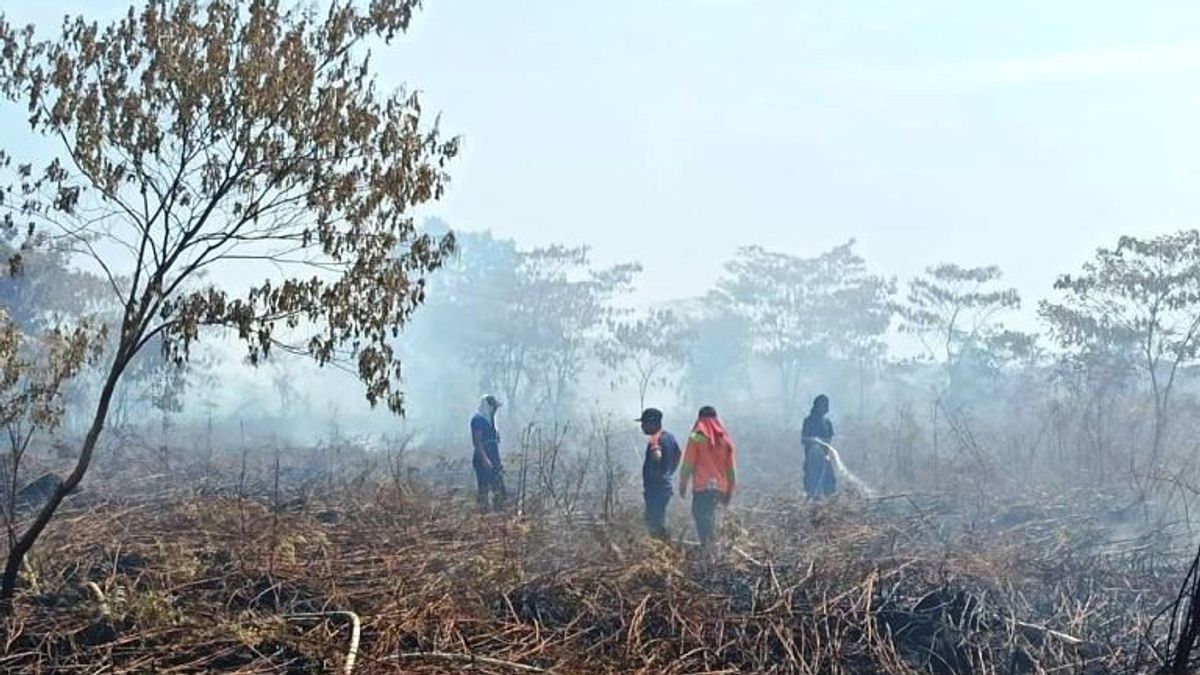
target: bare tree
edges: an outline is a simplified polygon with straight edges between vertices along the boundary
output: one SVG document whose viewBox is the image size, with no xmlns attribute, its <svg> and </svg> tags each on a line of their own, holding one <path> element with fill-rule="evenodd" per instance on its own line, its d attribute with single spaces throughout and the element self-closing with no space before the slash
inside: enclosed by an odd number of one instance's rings
<svg viewBox="0 0 1200 675">
<path fill-rule="evenodd" d="M 193 351 L 186 362 L 162 358 L 161 347 L 158 354 L 154 353 L 153 349 L 131 365 L 124 375 L 126 386 L 133 384 L 138 391 L 138 400 L 147 405 L 158 414 L 159 437 L 156 451 L 159 468 L 169 474 L 172 466 L 172 445 L 171 434 L 175 427 L 176 416 L 183 412 L 186 394 L 193 374 L 192 369 L 202 361 L 197 352 Z M 148 448 L 153 444 L 146 442 Z"/>
<path fill-rule="evenodd" d="M 1106 343 L 1097 343 L 1085 347 L 1071 350 L 1059 356 L 1052 372 L 1052 379 L 1060 393 L 1061 401 L 1051 411 L 1064 419 L 1054 426 L 1054 431 L 1066 444 L 1068 437 L 1073 445 L 1079 467 L 1103 481 L 1107 479 L 1115 449 L 1137 446 L 1133 435 L 1137 427 L 1122 419 L 1121 411 L 1128 409 L 1129 395 L 1136 395 L 1138 375 L 1136 360 L 1126 347 Z M 1128 456 L 1133 470 L 1136 453 Z"/>
<path fill-rule="evenodd" d="M 966 355 L 973 353 L 1002 329 L 997 319 L 998 313 L 1019 307 L 1020 299 L 1016 290 L 997 286 L 1003 274 L 998 266 L 967 268 L 949 262 L 927 268 L 924 274 L 909 281 L 906 301 L 896 305 L 901 319 L 900 330 L 918 337 L 924 347 L 927 357 L 942 366 L 942 380 L 932 386 L 931 427 L 933 432 L 932 443 L 935 472 L 940 472 L 940 421 L 947 416 L 952 426 L 956 424 L 954 418 L 965 416 L 967 406 L 946 406 L 947 399 L 953 400 L 960 389 L 955 383 L 963 381 L 961 367 Z"/>
<path fill-rule="evenodd" d="M 579 378 L 606 325 L 614 316 L 613 298 L 628 290 L 631 279 L 641 269 L 633 263 L 598 269 L 591 264 L 587 247 L 552 246 L 516 251 L 502 257 L 492 283 L 466 306 L 480 308 L 475 318 L 481 325 L 470 335 L 465 349 L 488 386 L 496 387 L 520 423 L 540 412 L 541 418 L 552 423 L 564 420 Z"/>
<path fill-rule="evenodd" d="M 953 264 L 940 264 L 927 269 L 924 274 L 909 281 L 907 302 L 899 305 L 898 310 L 903 321 L 900 329 L 919 337 L 929 355 L 941 362 L 949 378 L 967 350 L 980 344 L 1001 331 L 996 319 L 997 313 L 1019 307 L 1020 299 L 1016 289 L 996 286 L 1003 274 L 997 266 L 966 268 Z"/>
<path fill-rule="evenodd" d="M 4 227 L 28 233 L 24 246 L 66 242 L 101 273 L 122 309 L 93 413 L 73 470 L 11 547 L 0 586 L 0 601 L 10 610 L 21 564 L 67 494 L 85 477 L 121 376 L 147 345 L 159 340 L 168 359 L 183 360 L 208 326 L 224 328 L 246 343 L 249 363 L 257 365 L 277 350 L 308 355 L 321 364 L 352 361 L 372 405 L 383 400 L 396 413 L 403 409 L 398 360 L 388 342 L 424 298 L 426 274 L 437 268 L 454 243 L 448 236 L 438 242 L 417 232 L 409 214 L 414 206 L 441 196 L 446 180 L 444 167 L 458 146 L 423 121 L 418 96 L 406 92 L 380 93 L 363 42 L 392 39 L 407 28 L 417 0 L 375 0 L 366 10 L 347 0 L 333 0 L 326 11 L 283 8 L 278 0 L 149 1 L 106 27 L 77 18 L 65 21 L 58 38 L 39 40 L 33 27 L 17 29 L 0 19 L 0 93 L 27 106 L 29 130 L 58 144 L 58 156 L 39 169 L 0 153 L 0 167 L 15 173 L 2 205 Z M 246 288 L 229 280 L 264 279 Z"/>
<path fill-rule="evenodd" d="M 645 409 L 649 391 L 653 387 L 666 387 L 676 380 L 677 374 L 687 363 L 694 334 L 690 325 L 671 310 L 658 309 L 630 319 L 611 322 L 607 336 L 601 342 L 598 350 L 602 363 L 615 371 L 614 385 L 629 380 L 636 386 L 639 398 L 639 409 Z"/>
</svg>

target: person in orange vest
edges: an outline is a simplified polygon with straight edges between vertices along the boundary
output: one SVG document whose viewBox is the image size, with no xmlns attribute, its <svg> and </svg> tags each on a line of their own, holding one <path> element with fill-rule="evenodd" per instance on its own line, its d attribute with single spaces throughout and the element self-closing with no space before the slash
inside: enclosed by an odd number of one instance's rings
<svg viewBox="0 0 1200 675">
<path fill-rule="evenodd" d="M 711 406 L 704 406 L 699 411 L 698 418 L 688 439 L 680 471 L 679 493 L 686 499 L 689 480 L 693 491 L 692 512 L 702 547 L 708 549 L 716 538 L 716 513 L 718 504 L 729 505 L 736 486 L 736 452 L 733 442 L 719 420 L 715 409 Z"/>
</svg>

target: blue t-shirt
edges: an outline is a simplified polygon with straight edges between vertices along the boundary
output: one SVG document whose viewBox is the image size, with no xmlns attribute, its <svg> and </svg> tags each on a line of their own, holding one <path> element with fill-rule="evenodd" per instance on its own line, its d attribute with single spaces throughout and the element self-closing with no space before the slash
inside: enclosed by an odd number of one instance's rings
<svg viewBox="0 0 1200 675">
<path fill-rule="evenodd" d="M 489 461 L 497 469 L 500 465 L 500 454 L 499 449 L 500 437 L 493 421 L 477 411 L 470 421 L 472 444 L 472 456 L 474 456 L 474 439 L 477 435 L 481 438 L 484 451 Z"/>
<path fill-rule="evenodd" d="M 661 493 L 670 494 L 672 490 L 672 480 L 681 458 L 681 450 L 673 435 L 664 430 L 658 436 L 658 445 L 662 455 L 656 459 L 653 453 L 654 445 L 653 440 L 647 444 L 643 466 L 643 484 L 645 492 L 657 494 Z"/>
</svg>

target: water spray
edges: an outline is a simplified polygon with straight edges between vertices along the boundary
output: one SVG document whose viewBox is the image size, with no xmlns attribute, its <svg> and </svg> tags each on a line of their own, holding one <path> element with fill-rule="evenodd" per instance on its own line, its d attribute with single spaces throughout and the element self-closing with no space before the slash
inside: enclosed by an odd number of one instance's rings
<svg viewBox="0 0 1200 675">
<path fill-rule="evenodd" d="M 835 474 L 847 483 L 851 485 L 865 497 L 869 498 L 874 496 L 874 490 L 864 481 L 848 469 L 843 462 L 837 449 L 833 446 L 817 438 L 813 437 L 807 439 L 825 448 L 828 456 L 834 468 Z"/>
</svg>

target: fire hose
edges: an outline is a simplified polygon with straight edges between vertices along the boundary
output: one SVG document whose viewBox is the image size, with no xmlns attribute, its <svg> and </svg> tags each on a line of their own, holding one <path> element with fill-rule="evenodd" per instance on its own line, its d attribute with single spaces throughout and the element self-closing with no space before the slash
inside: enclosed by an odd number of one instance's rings
<svg viewBox="0 0 1200 675">
<path fill-rule="evenodd" d="M 826 450 L 826 454 L 834 468 L 835 473 L 840 476 L 857 489 L 866 497 L 872 496 L 874 492 L 865 482 L 847 468 L 841 459 L 839 451 L 832 445 L 816 437 L 804 437 L 801 442 L 811 442 L 821 446 Z"/>
<path fill-rule="evenodd" d="M 361 631 L 361 622 L 359 617 L 356 613 L 349 611 L 329 611 L 327 612 L 291 614 L 282 616 L 286 620 L 303 620 L 324 619 L 338 616 L 349 619 L 351 627 L 350 642 L 342 671 L 344 675 L 351 675 L 358 655 Z"/>
</svg>

